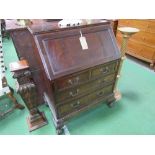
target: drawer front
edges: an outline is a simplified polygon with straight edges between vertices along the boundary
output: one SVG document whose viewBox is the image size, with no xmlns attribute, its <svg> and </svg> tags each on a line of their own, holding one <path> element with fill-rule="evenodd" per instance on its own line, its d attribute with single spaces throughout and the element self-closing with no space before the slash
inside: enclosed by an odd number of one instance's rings
<svg viewBox="0 0 155 155">
<path fill-rule="evenodd" d="M 141 31 L 137 33 L 138 34 L 133 35 L 131 39 L 137 41 L 148 45 L 149 46 L 155 47 L 155 34 Z M 118 32 L 118 37 L 121 37 L 122 39 L 122 34 L 121 36 L 120 32 Z"/>
<path fill-rule="evenodd" d="M 104 98 L 105 96 L 112 93 L 113 92 L 112 88 L 113 90 L 113 85 L 110 85 L 104 88 L 101 88 L 101 89 L 94 92 L 86 96 L 73 101 L 67 103 L 62 105 L 58 106 L 58 110 L 57 108 L 59 115 L 59 117 L 65 117 L 63 116 L 70 114 L 68 113 L 74 112 L 85 106 L 86 106 L 94 102 L 99 100 L 101 101 L 100 99 Z"/>
<path fill-rule="evenodd" d="M 142 31 L 146 31 L 148 27 L 149 21 L 147 20 L 119 20 L 119 25 L 120 27 L 125 26 L 134 27 L 140 29 Z"/>
<path fill-rule="evenodd" d="M 92 80 L 94 78 L 98 78 L 96 77 L 102 76 L 113 73 L 117 71 L 118 63 L 119 62 L 113 62 L 113 63 L 105 65 L 106 64 L 102 65 L 101 65 L 93 69 L 92 68 L 91 75 Z"/>
<path fill-rule="evenodd" d="M 152 33 L 154 34 L 155 32 L 155 20 L 153 21 L 149 21 L 149 23 L 147 27 L 147 32 Z"/>
<path fill-rule="evenodd" d="M 128 50 L 129 52 L 137 55 L 138 56 L 145 58 L 149 60 L 153 60 L 154 59 L 155 51 L 155 46 L 151 46 L 155 43 L 155 38 L 151 37 L 152 35 L 153 34 L 146 33 L 144 33 L 148 35 L 141 35 L 145 32 L 141 32 L 142 33 L 140 35 L 136 35 L 140 33 L 140 32 L 138 33 L 135 35 L 136 37 L 133 36 L 129 41 L 128 44 Z M 117 35 L 117 40 L 119 45 L 121 46 L 122 38 L 120 35 Z"/>
<path fill-rule="evenodd" d="M 154 56 L 155 52 L 155 48 L 146 45 L 141 42 L 135 41 L 136 40 L 131 38 L 128 43 L 128 51 L 131 53 L 141 56 L 150 60 L 152 60 Z M 117 39 L 118 42 L 120 46 L 121 45 L 122 37 L 121 38 L 118 34 Z"/>
<path fill-rule="evenodd" d="M 56 100 L 58 103 L 62 101 L 62 102 L 67 99 L 72 99 L 76 97 L 79 97 L 80 95 L 84 95 L 91 91 L 95 90 L 97 87 L 101 87 L 107 84 L 108 83 L 112 83 L 115 79 L 116 74 L 114 73 L 109 75 L 98 79 L 90 82 L 89 83 L 78 86 L 75 87 L 70 89 L 58 92 L 55 94 L 56 98 Z"/>
<path fill-rule="evenodd" d="M 63 89 L 72 87 L 77 85 L 81 83 L 83 83 L 89 80 L 89 70 L 84 72 L 83 72 L 79 74 L 73 76 L 69 76 L 58 80 L 56 80 L 55 85 L 56 89 L 59 90 L 63 90 Z"/>
<path fill-rule="evenodd" d="M 132 52 L 137 54 L 138 55 L 139 55 L 148 59 L 153 59 L 154 54 L 155 52 L 155 48 L 149 47 L 150 46 L 145 46 L 144 44 L 137 42 L 136 42 L 131 39 L 128 44 L 128 47 L 129 51 L 133 51 Z"/>
<path fill-rule="evenodd" d="M 119 27 L 125 26 L 134 27 L 140 29 L 140 31 L 151 33 L 155 33 L 155 20 L 119 20 Z"/>
</svg>

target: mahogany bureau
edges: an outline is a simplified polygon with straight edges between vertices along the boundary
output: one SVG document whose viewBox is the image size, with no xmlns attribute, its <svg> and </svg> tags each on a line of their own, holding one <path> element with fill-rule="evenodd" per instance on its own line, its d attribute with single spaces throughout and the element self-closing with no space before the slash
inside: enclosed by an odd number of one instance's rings
<svg viewBox="0 0 155 155">
<path fill-rule="evenodd" d="M 52 112 L 53 116 L 54 123 L 58 134 L 62 134 L 64 124 L 67 120 L 80 112 L 85 110 L 95 105 L 104 101 L 109 105 L 115 101 L 114 92 L 114 87 L 118 69 L 120 60 L 120 53 L 116 43 L 116 41 L 110 22 L 103 22 L 99 21 L 91 24 L 87 24 L 75 27 L 63 28 L 59 28 L 57 24 L 50 27 L 44 27 L 40 25 L 38 26 L 32 25 L 28 28 L 32 35 L 34 39 L 37 46 L 38 50 L 35 51 L 38 59 L 38 61 L 43 68 L 44 81 L 41 82 L 46 85 L 46 89 L 44 93 L 44 98 L 48 104 Z M 83 49 L 79 40 L 80 36 L 85 37 L 88 47 L 87 49 Z"/>
<path fill-rule="evenodd" d="M 27 30 L 27 26 L 22 26 L 18 24 L 17 20 L 5 20 L 6 24 L 6 30 L 10 35 L 15 47 L 17 54 L 18 57 L 21 61 L 21 59 L 25 59 L 27 60 L 29 64 L 32 77 L 36 85 L 37 91 L 37 98 L 36 103 L 32 103 L 34 104 L 38 105 L 37 106 L 44 103 L 43 94 L 45 87 L 44 89 L 44 84 L 39 81 L 41 81 L 43 80 L 41 71 L 41 67 L 36 58 L 35 51 L 37 50 L 32 36 L 28 29 Z M 34 19 L 36 20 L 31 20 L 33 25 L 38 26 L 36 25 L 41 25 L 41 27 L 46 27 L 50 29 L 60 20 L 52 19 L 48 20 Z M 110 21 L 113 28 L 114 33 L 116 34 L 117 26 L 117 20 L 108 20 Z M 46 22 L 49 21 L 51 22 Z"/>
</svg>

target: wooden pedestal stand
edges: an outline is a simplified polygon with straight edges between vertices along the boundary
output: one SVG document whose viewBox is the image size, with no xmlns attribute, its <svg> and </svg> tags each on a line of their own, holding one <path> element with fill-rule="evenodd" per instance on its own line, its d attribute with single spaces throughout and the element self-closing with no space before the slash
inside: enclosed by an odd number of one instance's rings
<svg viewBox="0 0 155 155">
<path fill-rule="evenodd" d="M 29 66 L 26 60 L 22 60 L 20 61 L 11 63 L 10 65 L 10 69 L 13 74 L 14 74 L 13 77 L 17 79 L 16 87 L 17 91 L 21 96 L 25 103 L 30 113 L 30 116 L 28 116 L 27 120 L 29 128 L 29 131 L 32 131 L 41 127 L 47 124 L 47 121 L 43 112 L 42 111 L 41 113 L 37 107 L 37 92 L 36 86 L 32 78 L 31 73 L 29 69 Z"/>
<path fill-rule="evenodd" d="M 121 59 L 120 66 L 118 71 L 117 78 L 115 85 L 114 90 L 116 101 L 120 100 L 121 98 L 121 93 L 117 90 L 116 86 L 117 88 L 118 79 L 120 78 L 120 74 L 123 62 L 125 58 L 125 54 L 127 50 L 127 46 L 129 38 L 134 34 L 140 31 L 138 30 L 140 29 L 129 27 L 121 27 L 117 29 L 121 32 L 121 33 L 123 36 L 123 40 L 122 42 L 120 52 L 121 50 Z"/>
</svg>

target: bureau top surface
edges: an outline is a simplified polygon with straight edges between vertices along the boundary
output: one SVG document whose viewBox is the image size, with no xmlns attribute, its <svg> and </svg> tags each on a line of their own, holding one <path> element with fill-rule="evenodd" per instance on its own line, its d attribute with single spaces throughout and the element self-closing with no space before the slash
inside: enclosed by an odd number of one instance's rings
<svg viewBox="0 0 155 155">
<path fill-rule="evenodd" d="M 33 34 L 38 34 L 47 32 L 52 31 L 50 32 L 61 31 L 68 29 L 68 28 L 69 27 L 65 28 L 62 28 L 58 26 L 58 21 L 61 21 L 57 19 L 52 19 L 48 21 L 49 20 L 41 19 L 31 19 L 31 24 L 25 25 L 20 25 L 18 21 L 15 19 L 7 19 L 5 20 L 6 24 L 6 30 L 11 32 L 12 31 L 17 31 L 25 29 L 27 29 Z M 84 20 L 82 21 L 81 26 L 82 27 L 86 27 L 94 25 L 97 25 L 109 23 L 111 22 L 109 20 L 93 19 L 91 21 L 91 24 L 89 24 Z M 70 27 L 69 29 L 73 28 L 76 29 L 74 28 L 79 28 L 79 26 L 73 26 L 75 27 Z"/>
<path fill-rule="evenodd" d="M 47 77 L 51 80 L 77 72 L 81 71 L 85 69 L 109 62 L 120 58 L 120 53 L 116 43 L 116 40 L 109 22 L 106 22 L 102 23 L 91 24 L 88 26 L 80 26 L 77 28 L 66 28 L 62 30 L 64 31 L 55 31 L 55 30 L 42 33 L 35 33 L 33 34 L 36 44 L 38 48 L 38 52 L 41 58 Z M 88 48 L 83 50 L 81 41 L 80 40 L 81 34 L 85 38 Z"/>
<path fill-rule="evenodd" d="M 32 20 L 35 22 L 33 22 L 34 24 L 28 26 L 29 31 L 33 34 L 44 33 L 50 31 L 54 31 L 52 32 L 58 31 L 62 31 L 68 29 L 72 29 L 73 27 L 73 29 L 81 27 L 87 27 L 89 26 L 109 23 L 109 21 L 105 20 L 95 19 L 93 20 L 92 18 L 91 24 L 89 24 L 85 21 L 82 22 L 80 26 L 68 27 L 62 27 L 58 26 L 58 21 L 46 22 L 48 21 L 42 20 Z"/>
<path fill-rule="evenodd" d="M 18 24 L 17 20 L 15 19 L 10 20 L 6 19 L 5 21 L 6 25 L 6 30 L 10 32 L 12 31 L 21 30 L 26 28 L 26 26 L 22 26 Z"/>
<path fill-rule="evenodd" d="M 49 30 L 54 28 L 55 27 L 56 27 L 58 20 L 54 19 L 50 21 L 52 22 L 47 22 L 47 20 L 39 19 L 33 19 L 29 20 L 31 21 L 31 24 L 29 22 L 29 25 L 23 25 L 25 24 L 21 25 L 19 21 L 16 19 L 5 19 L 6 26 L 6 30 L 10 32 L 13 31 L 19 31 L 25 29 L 26 29 L 31 25 L 31 26 L 35 31 L 39 31 L 40 29 L 40 31 L 44 29 L 45 30 Z"/>
</svg>

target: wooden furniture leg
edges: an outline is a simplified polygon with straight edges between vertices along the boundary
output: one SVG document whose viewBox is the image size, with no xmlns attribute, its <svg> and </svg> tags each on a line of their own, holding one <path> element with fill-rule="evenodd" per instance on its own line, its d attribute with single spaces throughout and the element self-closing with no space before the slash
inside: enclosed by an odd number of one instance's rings
<svg viewBox="0 0 155 155">
<path fill-rule="evenodd" d="M 150 65 L 150 69 L 154 70 L 155 72 L 155 63 L 151 63 Z"/>
<path fill-rule="evenodd" d="M 41 113 L 37 107 L 37 89 L 35 84 L 32 78 L 28 63 L 26 60 L 20 60 L 22 61 L 15 62 L 10 64 L 10 68 L 14 75 L 12 76 L 17 79 L 16 88 L 18 93 L 20 94 L 28 109 L 30 114 L 27 119 L 28 127 L 29 125 L 29 131 L 32 131 L 41 127 L 47 124 L 47 120 L 43 112 L 42 111 Z"/>
<path fill-rule="evenodd" d="M 13 94 L 12 90 L 11 89 L 10 93 L 7 94 L 8 98 L 10 98 L 10 99 L 13 103 L 14 104 L 14 108 L 22 110 L 25 108 L 23 105 L 19 104 Z"/>
<path fill-rule="evenodd" d="M 2 118 L 13 111 L 15 109 L 23 110 L 25 107 L 17 102 L 17 101 L 14 95 L 13 96 L 13 92 L 11 88 L 10 87 L 10 92 L 6 93 L 5 96 L 7 97 L 12 101 L 13 105 L 13 106 L 2 113 L 0 113 L 0 120 Z M 8 103 L 7 103 L 3 106 L 8 106 Z"/>
<path fill-rule="evenodd" d="M 3 77 L 2 80 L 2 86 L 3 88 L 8 87 L 8 90 L 10 91 L 6 92 L 5 91 L 6 96 L 13 102 L 14 106 L 14 108 L 22 110 L 25 108 L 24 106 L 18 103 L 14 95 L 14 90 L 9 86 L 7 82 L 6 77 Z"/>
</svg>

